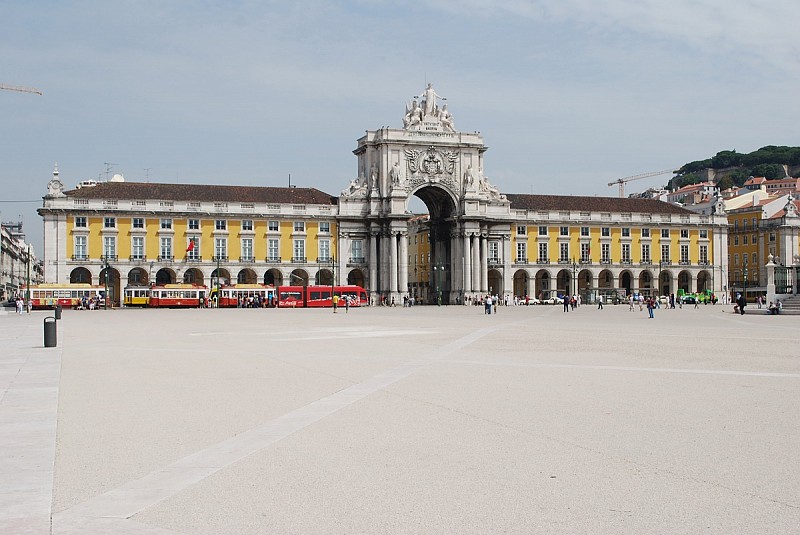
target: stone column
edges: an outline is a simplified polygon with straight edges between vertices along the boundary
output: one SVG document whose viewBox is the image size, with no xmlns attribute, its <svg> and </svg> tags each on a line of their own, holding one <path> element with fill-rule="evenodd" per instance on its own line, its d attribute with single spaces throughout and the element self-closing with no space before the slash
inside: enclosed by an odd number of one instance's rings
<svg viewBox="0 0 800 535">
<path fill-rule="evenodd" d="M 401 296 L 409 293 L 408 282 L 408 234 L 405 232 L 401 232 L 399 236 L 400 241 L 399 246 L 399 260 L 398 264 L 399 278 L 399 289 Z"/>
<path fill-rule="evenodd" d="M 370 297 L 376 301 L 374 301 L 377 305 L 377 295 L 378 289 L 377 285 L 378 275 L 377 234 L 374 230 L 370 232 L 369 251 L 369 285 Z"/>
<path fill-rule="evenodd" d="M 465 295 L 472 292 L 472 272 L 471 265 L 473 260 L 472 257 L 472 253 L 470 245 L 471 243 L 471 237 L 469 233 L 465 232 L 464 234 L 463 247 L 463 251 L 464 263 L 463 267 L 464 271 L 463 280 L 464 281 L 463 286 Z"/>
<path fill-rule="evenodd" d="M 389 293 L 390 291 L 389 300 L 394 297 L 398 290 L 398 252 L 397 235 L 394 231 L 390 231 L 389 236 L 390 243 L 389 258 L 389 278 L 390 282 Z"/>
<path fill-rule="evenodd" d="M 513 280 L 511 264 L 511 254 L 512 256 L 510 235 L 503 235 L 503 289 L 502 294 L 498 292 L 498 295 L 504 296 L 513 293 Z"/>
<path fill-rule="evenodd" d="M 488 281 L 488 236 L 481 236 L 480 242 L 481 242 L 481 293 L 487 293 L 489 288 Z"/>
<path fill-rule="evenodd" d="M 472 288 L 473 292 L 481 292 L 481 272 L 482 268 L 481 264 L 480 247 L 480 238 L 479 234 L 472 234 L 472 244 L 471 248 L 472 252 Z"/>
<path fill-rule="evenodd" d="M 767 303 L 772 302 L 774 303 L 776 299 L 775 270 L 776 265 L 773 261 L 772 255 L 768 256 L 769 261 L 766 265 L 765 268 L 767 280 L 766 289 L 767 287 L 767 293 L 766 297 Z"/>
</svg>

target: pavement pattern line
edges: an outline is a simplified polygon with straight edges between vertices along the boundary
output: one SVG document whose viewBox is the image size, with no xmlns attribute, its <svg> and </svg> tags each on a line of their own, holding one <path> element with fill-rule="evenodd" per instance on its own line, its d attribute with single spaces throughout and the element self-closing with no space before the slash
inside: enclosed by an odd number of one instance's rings
<svg viewBox="0 0 800 535">
<path fill-rule="evenodd" d="M 597 365 L 582 365 L 535 363 L 525 363 L 447 359 L 441 362 L 456 364 L 486 366 L 538 368 L 563 369 L 625 371 L 660 373 L 693 374 L 720 375 L 761 377 L 790 378 L 800 378 L 800 373 L 730 370 L 687 369 L 681 368 L 655 368 Z"/>
<path fill-rule="evenodd" d="M 516 323 L 508 323 L 476 330 L 436 349 L 426 358 L 416 357 L 413 362 L 405 363 L 285 414 L 176 461 L 169 465 L 53 515 L 54 533 L 81 533 L 93 526 L 93 531 L 100 528 L 99 520 L 103 520 L 104 533 L 142 532 L 140 527 L 126 526 L 127 522 L 136 514 L 176 494 L 221 470 L 391 385 L 396 383 L 468 346 L 478 340 L 500 330 L 513 327 Z M 152 533 L 169 533 L 155 527 Z"/>
<path fill-rule="evenodd" d="M 59 387 L 62 351 L 58 348 L 46 348 L 27 345 L 35 339 L 39 324 L 26 322 L 5 331 L 0 338 L 4 348 L 0 355 L 0 386 L 2 393 L 0 400 L 0 444 L 3 454 L 0 458 L 0 472 L 4 477 L 0 484 L 0 533 L 46 533 L 50 532 L 55 461 Z"/>
</svg>

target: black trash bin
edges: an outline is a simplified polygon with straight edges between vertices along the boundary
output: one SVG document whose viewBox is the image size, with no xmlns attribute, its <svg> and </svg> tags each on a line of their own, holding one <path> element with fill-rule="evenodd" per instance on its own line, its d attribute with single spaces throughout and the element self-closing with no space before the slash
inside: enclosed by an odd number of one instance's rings
<svg viewBox="0 0 800 535">
<path fill-rule="evenodd" d="M 61 320 L 62 316 L 62 306 L 61 304 L 57 304 L 55 308 L 55 319 L 57 320 Z"/>
<path fill-rule="evenodd" d="M 44 347 L 57 347 L 57 325 L 56 318 L 52 316 L 49 316 L 44 319 Z"/>
</svg>

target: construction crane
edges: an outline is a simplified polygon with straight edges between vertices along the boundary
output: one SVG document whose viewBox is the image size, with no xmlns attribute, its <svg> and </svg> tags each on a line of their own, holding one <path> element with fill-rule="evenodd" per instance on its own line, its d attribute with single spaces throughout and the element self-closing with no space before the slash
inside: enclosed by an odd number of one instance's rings
<svg viewBox="0 0 800 535">
<path fill-rule="evenodd" d="M 625 183 L 636 180 L 650 177 L 673 173 L 677 173 L 679 171 L 672 169 L 667 170 L 659 171 L 640 174 L 621 178 L 608 183 L 609 187 L 619 184 L 619 197 L 622 198 L 625 196 L 624 188 L 625 190 Z"/>
<path fill-rule="evenodd" d="M 38 89 L 26 87 L 8 85 L 0 83 L 0 89 L 5 90 L 37 94 L 42 96 L 42 92 Z"/>
</svg>

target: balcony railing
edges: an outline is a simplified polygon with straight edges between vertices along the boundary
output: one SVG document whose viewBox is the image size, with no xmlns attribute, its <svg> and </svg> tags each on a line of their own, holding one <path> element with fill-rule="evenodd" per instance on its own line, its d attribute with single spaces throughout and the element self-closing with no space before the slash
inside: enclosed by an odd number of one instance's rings
<svg viewBox="0 0 800 535">
<path fill-rule="evenodd" d="M 198 255 L 194 255 L 196 256 L 187 256 L 185 260 L 188 262 L 197 263 L 202 262 L 202 256 Z"/>
<path fill-rule="evenodd" d="M 136 261 L 141 262 L 141 261 L 145 261 L 146 259 L 145 255 L 142 254 L 138 255 L 131 255 L 128 260 L 132 262 Z"/>
<path fill-rule="evenodd" d="M 536 263 L 539 265 L 545 265 L 549 264 L 549 260 L 547 259 L 540 259 L 542 258 L 538 259 Z"/>
<path fill-rule="evenodd" d="M 270 263 L 281 263 L 281 257 L 277 256 L 269 256 L 265 258 L 265 262 Z"/>
<path fill-rule="evenodd" d="M 305 257 L 294 257 L 293 255 L 292 259 L 292 263 L 305 263 L 307 262 L 307 258 Z"/>
<path fill-rule="evenodd" d="M 640 260 L 640 265 L 652 265 L 652 264 L 651 260 L 642 260 L 641 262 Z"/>
<path fill-rule="evenodd" d="M 632 263 L 630 259 L 625 259 L 627 260 L 622 260 L 621 259 L 620 264 L 625 265 L 631 265 Z"/>
<path fill-rule="evenodd" d="M 160 262 L 170 262 L 174 261 L 174 256 L 170 255 L 165 255 L 167 256 L 158 256 L 157 260 Z"/>
<path fill-rule="evenodd" d="M 610 265 L 611 263 L 610 259 L 601 259 L 600 262 L 601 265 Z"/>
<path fill-rule="evenodd" d="M 580 265 L 592 265 L 592 260 L 587 258 L 585 259 L 581 259 L 579 262 Z"/>
<path fill-rule="evenodd" d="M 239 262 L 246 263 L 251 263 L 255 262 L 255 260 L 253 256 L 244 256 L 239 258 Z"/>
<path fill-rule="evenodd" d="M 71 257 L 73 261 L 86 261 L 89 259 L 88 255 L 74 255 Z"/>
<path fill-rule="evenodd" d="M 366 259 L 363 257 L 351 257 L 350 259 L 350 263 L 355 264 L 362 264 L 366 263 Z"/>
<path fill-rule="evenodd" d="M 681 261 L 680 260 L 679 265 L 683 266 L 687 266 L 691 264 L 690 263 L 689 261 Z"/>
<path fill-rule="evenodd" d="M 216 256 L 212 256 L 212 261 L 215 262 L 227 262 L 228 260 L 228 256 L 226 255 L 222 255 Z"/>
<path fill-rule="evenodd" d="M 527 258 L 518 258 L 515 260 L 515 264 L 520 265 L 525 265 L 529 264 L 529 262 Z"/>
<path fill-rule="evenodd" d="M 101 261 L 108 262 L 114 262 L 118 261 L 118 256 L 116 255 L 105 255 L 100 257 Z"/>
</svg>

